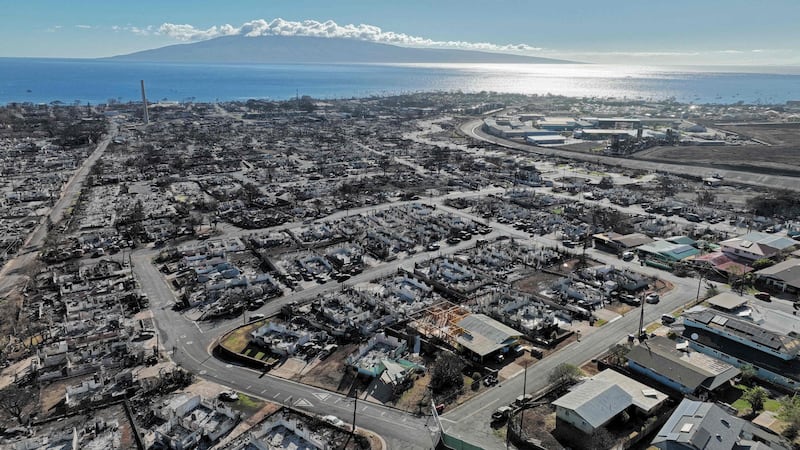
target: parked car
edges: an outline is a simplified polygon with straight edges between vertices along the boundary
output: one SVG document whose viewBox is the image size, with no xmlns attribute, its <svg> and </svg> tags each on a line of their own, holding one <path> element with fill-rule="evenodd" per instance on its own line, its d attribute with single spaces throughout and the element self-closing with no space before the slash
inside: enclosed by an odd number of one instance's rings
<svg viewBox="0 0 800 450">
<path fill-rule="evenodd" d="M 219 399 L 225 401 L 237 401 L 240 399 L 239 398 L 238 394 L 234 391 L 224 391 L 219 394 Z"/>
<path fill-rule="evenodd" d="M 671 324 L 675 322 L 676 320 L 676 318 L 671 315 L 667 314 L 663 314 L 661 317 L 661 320 L 663 324 Z"/>
<path fill-rule="evenodd" d="M 627 304 L 634 306 L 639 306 L 641 303 L 640 299 L 639 299 L 632 295 L 628 294 L 624 294 L 620 296 L 620 301 Z"/>
<path fill-rule="evenodd" d="M 262 320 L 266 318 L 265 314 L 257 313 L 255 314 L 250 315 L 249 320 L 252 321 Z"/>
<path fill-rule="evenodd" d="M 633 252 L 629 251 L 626 251 L 622 253 L 622 259 L 625 261 L 629 261 L 633 260 L 635 255 Z"/>
<path fill-rule="evenodd" d="M 344 426 L 344 421 L 343 421 L 336 416 L 332 415 L 327 415 L 322 417 L 322 420 L 328 423 L 337 427 L 341 427 Z"/>
<path fill-rule="evenodd" d="M 760 300 L 767 302 L 771 302 L 771 296 L 769 293 L 765 292 L 759 292 L 755 294 L 755 297 Z"/>
<path fill-rule="evenodd" d="M 494 411 L 491 417 L 492 421 L 500 421 L 508 418 L 513 411 L 513 408 L 506 406 L 502 406 Z"/>
<path fill-rule="evenodd" d="M 521 406 L 525 405 L 529 403 L 533 400 L 533 396 L 529 394 L 524 394 L 526 395 L 521 395 L 519 396 L 515 399 L 513 404 L 516 406 Z"/>
<path fill-rule="evenodd" d="M 645 300 L 646 302 L 651 304 L 655 304 L 659 303 L 660 299 L 659 295 L 655 293 L 651 293 L 646 296 Z"/>
</svg>

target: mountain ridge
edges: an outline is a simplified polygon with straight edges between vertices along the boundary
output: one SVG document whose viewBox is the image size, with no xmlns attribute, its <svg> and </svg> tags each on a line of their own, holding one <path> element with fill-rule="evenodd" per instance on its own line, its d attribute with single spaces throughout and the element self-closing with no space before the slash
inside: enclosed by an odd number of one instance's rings
<svg viewBox="0 0 800 450">
<path fill-rule="evenodd" d="M 412 48 L 352 39 L 299 36 L 267 36 L 249 37 L 236 35 L 220 37 L 188 44 L 178 44 L 111 57 L 105 59 L 124 61 L 188 63 L 283 63 L 287 64 L 340 63 L 467 63 L 524 64 L 567 64 L 576 62 L 555 59 L 470 50 L 448 49 Z"/>
</svg>

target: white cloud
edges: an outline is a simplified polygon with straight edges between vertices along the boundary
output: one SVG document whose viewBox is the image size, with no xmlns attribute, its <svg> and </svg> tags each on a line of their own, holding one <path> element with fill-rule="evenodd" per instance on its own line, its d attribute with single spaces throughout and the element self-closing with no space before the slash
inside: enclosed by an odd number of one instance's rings
<svg viewBox="0 0 800 450">
<path fill-rule="evenodd" d="M 503 45 L 481 42 L 453 41 L 438 41 L 416 36 L 384 30 L 374 25 L 362 24 L 356 25 L 352 24 L 340 25 L 331 20 L 320 22 L 315 20 L 291 21 L 278 18 L 270 21 L 259 19 L 247 22 L 238 27 L 228 24 L 201 29 L 188 24 L 179 24 L 165 23 L 157 28 L 156 33 L 184 41 L 205 40 L 221 36 L 240 35 L 251 37 L 262 36 L 304 36 L 351 39 L 413 47 L 430 47 L 509 52 L 535 52 L 543 49 L 526 44 L 511 44 Z"/>
<path fill-rule="evenodd" d="M 81 29 L 89 29 L 93 28 L 93 27 L 89 25 L 80 24 L 75 26 L 75 27 Z"/>
<path fill-rule="evenodd" d="M 53 33 L 58 31 L 62 29 L 64 27 L 61 25 L 55 25 L 44 30 L 49 33 Z"/>
</svg>

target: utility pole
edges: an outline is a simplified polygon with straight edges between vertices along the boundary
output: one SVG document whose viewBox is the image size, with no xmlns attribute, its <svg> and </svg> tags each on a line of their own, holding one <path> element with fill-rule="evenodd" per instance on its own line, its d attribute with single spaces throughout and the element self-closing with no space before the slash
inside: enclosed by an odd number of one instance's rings
<svg viewBox="0 0 800 450">
<path fill-rule="evenodd" d="M 358 391 L 357 389 L 355 390 L 354 403 L 353 417 L 352 424 L 352 429 L 351 433 L 355 434 L 356 428 L 356 421 L 357 407 Z"/>
<path fill-rule="evenodd" d="M 640 341 L 643 341 L 646 336 L 643 330 L 644 326 L 644 307 L 646 302 L 644 293 L 642 293 L 640 303 L 641 303 L 640 314 L 639 328 L 636 335 L 637 335 Z"/>
<path fill-rule="evenodd" d="M 523 389 L 522 393 L 523 397 L 522 396 L 523 401 L 521 411 L 520 409 L 519 431 L 519 435 L 521 439 L 523 435 L 523 422 L 525 407 L 526 405 L 525 400 L 527 381 L 527 376 L 528 362 L 526 361 L 525 365 L 524 374 Z"/>
<path fill-rule="evenodd" d="M 695 303 L 698 303 L 699 302 L 699 298 L 701 286 L 702 285 L 703 273 L 701 272 L 699 272 L 699 277 L 697 291 L 696 296 Z"/>
</svg>

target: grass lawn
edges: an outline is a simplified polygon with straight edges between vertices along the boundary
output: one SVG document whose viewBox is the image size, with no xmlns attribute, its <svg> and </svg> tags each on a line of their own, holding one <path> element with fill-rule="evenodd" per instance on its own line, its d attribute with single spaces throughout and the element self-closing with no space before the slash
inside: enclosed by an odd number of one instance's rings
<svg viewBox="0 0 800 450">
<path fill-rule="evenodd" d="M 662 326 L 662 323 L 660 322 L 653 322 L 655 323 L 651 323 L 645 330 L 647 334 L 650 334 L 654 332 L 654 331 Z"/>
<path fill-rule="evenodd" d="M 260 321 L 238 328 L 229 334 L 222 340 L 221 345 L 233 352 L 240 353 L 245 350 L 249 342 L 250 332 L 263 325 L 267 321 Z"/>
<path fill-rule="evenodd" d="M 238 395 L 239 399 L 235 403 L 231 405 L 233 408 L 249 415 L 254 413 L 262 408 L 266 403 L 266 402 L 250 397 L 238 391 Z"/>
<path fill-rule="evenodd" d="M 601 327 L 606 324 L 608 323 L 608 321 L 604 319 L 597 319 L 594 324 L 595 327 Z"/>
<path fill-rule="evenodd" d="M 742 396 L 747 388 L 747 386 L 738 383 L 734 388 L 739 392 L 735 392 L 736 400 L 730 404 L 739 411 L 740 415 L 744 414 L 750 411 L 751 407 L 750 403 L 743 399 Z M 767 398 L 764 403 L 764 411 L 777 412 L 780 408 L 780 401 L 771 398 Z"/>
<path fill-rule="evenodd" d="M 402 393 L 396 402 L 394 407 L 407 411 L 415 412 L 419 410 L 419 402 L 430 398 L 427 390 L 430 379 L 429 375 L 425 375 L 420 377 L 416 380 L 411 388 Z M 428 410 L 430 406 L 430 401 L 427 401 L 423 407 L 423 410 Z"/>
</svg>

